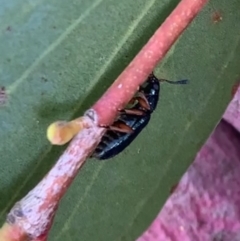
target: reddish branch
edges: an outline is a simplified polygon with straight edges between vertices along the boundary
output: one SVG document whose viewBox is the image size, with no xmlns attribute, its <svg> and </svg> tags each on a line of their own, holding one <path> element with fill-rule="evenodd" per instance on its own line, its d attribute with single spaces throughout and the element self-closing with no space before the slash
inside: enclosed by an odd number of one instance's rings
<svg viewBox="0 0 240 241">
<path fill-rule="evenodd" d="M 165 55 L 176 40 L 197 14 L 207 2 L 207 0 L 182 0 L 179 4 L 155 33 L 130 64 L 121 74 L 107 91 L 95 104 L 92 108 L 95 110 L 98 116 L 98 121 L 100 125 L 109 125 L 114 119 L 119 109 L 121 109 L 127 104 L 138 89 L 139 85 L 143 84 L 147 77 L 153 70 L 156 65 Z"/>
<path fill-rule="evenodd" d="M 44 241 L 47 240 L 47 234 L 52 224 L 53 220 L 59 201 L 64 194 L 76 175 L 98 143 L 104 133 L 104 128 L 100 128 L 99 125 L 108 125 L 112 123 L 119 109 L 123 108 L 129 101 L 135 93 L 140 85 L 145 81 L 147 77 L 153 70 L 156 65 L 164 56 L 179 36 L 203 7 L 207 2 L 207 0 L 182 0 L 176 8 L 166 20 L 140 52 L 130 64 L 122 73 L 107 91 L 95 104 L 90 111 L 88 110 L 82 120 L 88 127 L 79 132 L 71 142 L 66 150 L 49 173 L 45 177 L 40 183 L 12 208 L 8 216 L 7 221 L 8 225 L 3 227 L 0 231 L 0 237 L 6 228 L 12 227 L 12 230 L 8 231 L 8 239 L 1 238 L 5 241 L 14 241 L 25 240 L 22 236 L 27 234 L 32 240 Z M 15 239 L 12 234 L 14 231 L 18 231 L 19 237 Z"/>
</svg>

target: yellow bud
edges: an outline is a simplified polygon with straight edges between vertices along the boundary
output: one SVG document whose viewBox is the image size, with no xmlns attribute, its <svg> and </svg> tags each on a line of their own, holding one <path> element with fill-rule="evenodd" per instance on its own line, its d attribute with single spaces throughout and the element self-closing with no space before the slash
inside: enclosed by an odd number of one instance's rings
<svg viewBox="0 0 240 241">
<path fill-rule="evenodd" d="M 75 133 L 72 133 L 72 129 L 68 122 L 63 121 L 59 121 L 54 123 L 53 123 L 48 127 L 47 132 L 47 137 L 51 144 L 56 145 L 63 145 L 70 141 L 73 137 Z"/>
<path fill-rule="evenodd" d="M 69 122 L 63 121 L 59 121 L 55 122 L 50 125 L 49 126 L 47 130 L 47 139 L 54 145 L 63 145 L 70 141 L 78 132 L 84 128 L 89 128 L 89 126 L 85 123 L 84 122 L 82 118 L 78 118 L 74 120 Z"/>
</svg>

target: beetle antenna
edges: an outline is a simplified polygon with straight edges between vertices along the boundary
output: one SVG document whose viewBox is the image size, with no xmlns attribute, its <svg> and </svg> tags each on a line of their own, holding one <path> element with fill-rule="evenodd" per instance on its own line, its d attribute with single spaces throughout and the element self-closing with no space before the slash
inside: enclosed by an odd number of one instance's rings
<svg viewBox="0 0 240 241">
<path fill-rule="evenodd" d="M 175 81 L 172 81 L 164 79 L 159 79 L 160 82 L 164 82 L 164 81 L 171 84 L 188 84 L 188 80 L 187 79 Z"/>
</svg>

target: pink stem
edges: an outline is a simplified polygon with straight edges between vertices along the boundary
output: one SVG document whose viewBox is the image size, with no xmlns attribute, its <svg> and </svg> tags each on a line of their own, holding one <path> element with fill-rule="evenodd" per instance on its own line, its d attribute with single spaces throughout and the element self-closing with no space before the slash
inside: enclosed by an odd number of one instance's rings
<svg viewBox="0 0 240 241">
<path fill-rule="evenodd" d="M 66 150 L 59 159 L 55 165 L 39 184 L 26 195 L 23 199 L 16 203 L 9 213 L 6 221 L 10 224 L 19 226 L 23 230 L 31 237 L 35 240 L 41 240 L 45 237 L 46 233 L 50 228 L 59 202 L 62 196 L 63 196 L 80 169 L 84 164 L 87 158 L 96 147 L 106 129 L 98 127 L 89 117 L 85 116 L 83 119 L 89 127 L 88 129 L 83 129 L 72 141 Z"/>
<path fill-rule="evenodd" d="M 179 4 L 155 33 L 148 42 L 137 55 L 106 92 L 92 107 L 96 112 L 98 116 L 98 121 L 99 125 L 110 125 L 120 109 L 124 108 L 138 89 L 139 86 L 145 82 L 147 78 L 159 61 L 163 59 L 167 52 L 183 31 L 190 23 L 207 2 L 209 0 L 182 0 Z"/>
<path fill-rule="evenodd" d="M 145 46 L 126 69 L 118 78 L 98 102 L 94 105 L 92 110 L 88 110 L 83 118 L 90 128 L 80 131 L 76 137 L 71 142 L 66 150 L 59 159 L 55 165 L 40 183 L 12 208 L 8 216 L 7 220 L 9 224 L 16 225 L 34 240 L 44 240 L 51 226 L 59 201 L 64 194 L 78 172 L 101 139 L 106 129 L 99 127 L 99 124 L 110 124 L 114 119 L 117 113 L 117 110 L 122 108 L 132 97 L 138 88 L 145 80 L 155 66 L 164 56 L 174 42 L 203 7 L 207 0 L 182 0 L 175 10 L 171 14 Z"/>
</svg>

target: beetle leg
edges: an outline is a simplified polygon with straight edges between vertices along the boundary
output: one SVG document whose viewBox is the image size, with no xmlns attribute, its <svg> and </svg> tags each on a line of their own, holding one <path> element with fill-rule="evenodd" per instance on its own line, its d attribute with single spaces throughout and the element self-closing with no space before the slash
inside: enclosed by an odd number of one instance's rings
<svg viewBox="0 0 240 241">
<path fill-rule="evenodd" d="M 110 126 L 111 131 L 112 130 L 114 130 L 125 133 L 129 133 L 133 132 L 132 128 L 125 124 L 123 121 L 119 120 L 115 122 L 114 123 L 112 126 Z"/>
<path fill-rule="evenodd" d="M 145 114 L 145 112 L 141 110 L 135 109 L 125 109 L 123 110 L 119 113 L 133 115 L 141 116 Z"/>
<path fill-rule="evenodd" d="M 133 129 L 127 125 L 122 121 L 119 120 L 115 122 L 114 121 L 113 125 L 109 126 L 101 126 L 104 127 L 109 130 L 116 131 L 124 133 L 132 133 L 133 131 Z"/>
<path fill-rule="evenodd" d="M 128 134 L 133 132 L 132 128 L 130 128 L 130 127 L 126 125 L 126 126 L 123 127 L 125 128 L 113 126 L 111 126 L 107 129 L 114 131 L 118 131 L 119 132 Z"/>
<path fill-rule="evenodd" d="M 147 99 L 143 93 L 139 92 L 138 94 L 139 95 L 132 98 L 127 105 L 125 109 L 122 109 L 118 110 L 120 114 L 129 114 L 138 115 L 140 116 L 144 114 L 144 112 L 142 110 L 134 109 L 134 106 L 139 103 L 142 108 L 148 110 L 150 110 L 150 107 Z M 117 120 L 120 116 L 118 115 L 118 118 L 116 118 Z"/>
<path fill-rule="evenodd" d="M 126 107 L 125 108 L 125 109 L 129 109 L 135 106 L 138 102 L 134 96 L 128 103 Z M 117 110 L 119 111 L 118 112 L 121 114 L 122 113 L 126 113 L 123 111 L 125 110 L 121 108 Z M 116 119 L 120 118 L 119 117 L 119 115 L 118 115 Z"/>
<path fill-rule="evenodd" d="M 122 114 L 133 115 L 142 116 L 146 113 L 142 110 L 137 109 L 131 108 L 133 109 L 129 109 L 125 108 L 127 109 L 122 109 L 118 111 L 118 113 L 116 117 L 116 120 L 119 120 L 120 119 Z"/>
<path fill-rule="evenodd" d="M 138 96 L 133 97 L 128 104 L 127 108 L 120 110 L 119 111 L 120 115 L 123 114 L 129 114 L 141 116 L 145 114 L 144 110 L 134 109 L 134 107 L 136 104 L 140 104 L 141 107 L 146 110 L 150 110 L 151 107 L 150 106 L 146 97 L 143 92 L 138 92 Z"/>
<path fill-rule="evenodd" d="M 136 98 L 138 102 L 141 106 L 141 107 L 145 109 L 150 110 L 151 108 L 147 99 L 144 93 L 140 92 L 138 92 L 138 96 Z"/>
</svg>

